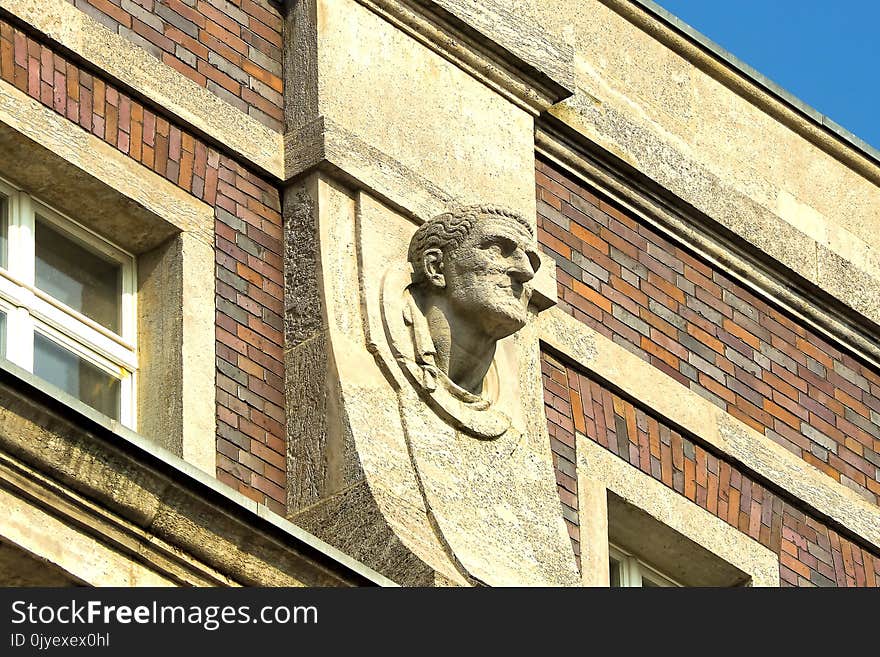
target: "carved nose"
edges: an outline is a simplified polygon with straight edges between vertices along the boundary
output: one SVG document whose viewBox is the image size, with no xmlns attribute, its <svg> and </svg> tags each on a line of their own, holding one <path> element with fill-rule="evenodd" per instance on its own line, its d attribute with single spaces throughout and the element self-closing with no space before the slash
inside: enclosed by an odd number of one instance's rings
<svg viewBox="0 0 880 657">
<path fill-rule="evenodd" d="M 535 272 L 525 252 L 521 249 L 517 249 L 513 255 L 514 263 L 508 272 L 511 278 L 521 284 L 523 284 L 534 278 Z"/>
</svg>

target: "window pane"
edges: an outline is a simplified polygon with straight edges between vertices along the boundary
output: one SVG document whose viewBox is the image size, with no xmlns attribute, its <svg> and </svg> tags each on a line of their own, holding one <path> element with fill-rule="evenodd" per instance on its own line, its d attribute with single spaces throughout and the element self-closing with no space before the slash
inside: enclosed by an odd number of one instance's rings
<svg viewBox="0 0 880 657">
<path fill-rule="evenodd" d="M 34 374 L 55 385 L 102 413 L 115 419 L 119 419 L 120 403 L 120 380 L 112 376 L 47 338 L 38 333 L 34 333 Z"/>
<path fill-rule="evenodd" d="M 0 194 L 0 266 L 7 268 L 7 241 L 9 217 L 9 203 L 6 197 Z"/>
<path fill-rule="evenodd" d="M 620 562 L 613 558 L 610 558 L 610 587 L 621 587 L 621 566 Z"/>
<path fill-rule="evenodd" d="M 657 582 L 653 581 L 647 577 L 646 577 L 643 572 L 642 577 L 642 587 L 663 587 L 663 585 Z"/>
<path fill-rule="evenodd" d="M 56 299 L 115 332 L 120 332 L 121 292 L 121 266 L 102 257 L 87 249 L 37 217 L 35 233 L 36 251 L 36 286 Z"/>
<path fill-rule="evenodd" d="M 0 311 L 0 357 L 6 358 L 6 344 L 7 322 L 7 317 L 6 312 Z"/>
</svg>

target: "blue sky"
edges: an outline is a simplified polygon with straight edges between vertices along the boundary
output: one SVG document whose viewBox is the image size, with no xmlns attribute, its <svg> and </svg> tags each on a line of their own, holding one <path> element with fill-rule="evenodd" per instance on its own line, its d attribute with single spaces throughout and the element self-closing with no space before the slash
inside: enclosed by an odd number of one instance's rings
<svg viewBox="0 0 880 657">
<path fill-rule="evenodd" d="M 804 102 L 816 109 L 875 148 L 880 148 L 880 0 L 654 0 L 662 7 Z"/>
</svg>

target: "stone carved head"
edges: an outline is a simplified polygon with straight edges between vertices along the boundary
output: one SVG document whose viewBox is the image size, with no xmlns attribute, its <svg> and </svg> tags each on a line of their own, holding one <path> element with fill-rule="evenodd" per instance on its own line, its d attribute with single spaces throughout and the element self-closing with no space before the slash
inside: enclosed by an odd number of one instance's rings
<svg viewBox="0 0 880 657">
<path fill-rule="evenodd" d="M 479 395 L 494 354 L 497 341 L 513 334 L 526 325 L 531 288 L 528 284 L 535 275 L 540 263 L 532 229 L 525 219 L 512 211 L 493 206 L 468 206 L 440 215 L 420 226 L 410 242 L 408 258 L 413 270 L 410 292 L 427 322 L 437 367 L 456 385 L 471 394 Z"/>
</svg>

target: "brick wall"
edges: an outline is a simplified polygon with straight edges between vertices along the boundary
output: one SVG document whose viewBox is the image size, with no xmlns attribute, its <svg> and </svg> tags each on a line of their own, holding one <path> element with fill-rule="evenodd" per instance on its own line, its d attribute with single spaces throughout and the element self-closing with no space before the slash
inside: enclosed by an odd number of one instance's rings
<svg viewBox="0 0 880 657">
<path fill-rule="evenodd" d="M 286 482 L 284 432 L 282 334 L 282 230 L 278 189 L 171 123 L 168 119 L 142 106 L 99 77 L 82 70 L 29 36 L 0 20 L 0 77 L 25 93 L 215 208 L 216 247 L 218 478 L 243 493 L 283 514 Z"/>
<path fill-rule="evenodd" d="M 667 240 L 546 161 L 537 162 L 538 223 L 540 244 L 557 263 L 559 307 L 746 423 L 875 503 L 880 499 L 880 375 L 753 294 L 717 269 Z"/>
<path fill-rule="evenodd" d="M 616 394 L 572 365 L 544 353 L 542 359 L 546 406 L 551 440 L 564 445 L 574 444 L 574 431 L 579 432 L 763 545 L 779 555 L 781 582 L 787 586 L 877 586 L 880 581 L 880 558 L 799 509 L 796 502 L 758 483 L 749 473 L 708 451 L 695 440 L 678 432 L 658 417 Z"/>
<path fill-rule="evenodd" d="M 542 371 L 544 386 L 545 411 L 547 416 L 553 463 L 556 477 L 557 489 L 562 505 L 563 515 L 579 568 L 580 566 L 580 531 L 578 513 L 578 497 L 576 473 L 576 455 L 575 432 L 569 399 L 571 395 L 577 396 L 578 392 L 571 392 L 568 383 L 567 374 L 563 369 L 550 367 L 549 363 L 542 360 Z"/>
<path fill-rule="evenodd" d="M 283 119 L 282 100 L 282 20 L 277 10 L 266 0 L 66 0 L 115 32 L 123 36 L 194 81 L 271 128 L 280 131 Z"/>
</svg>

